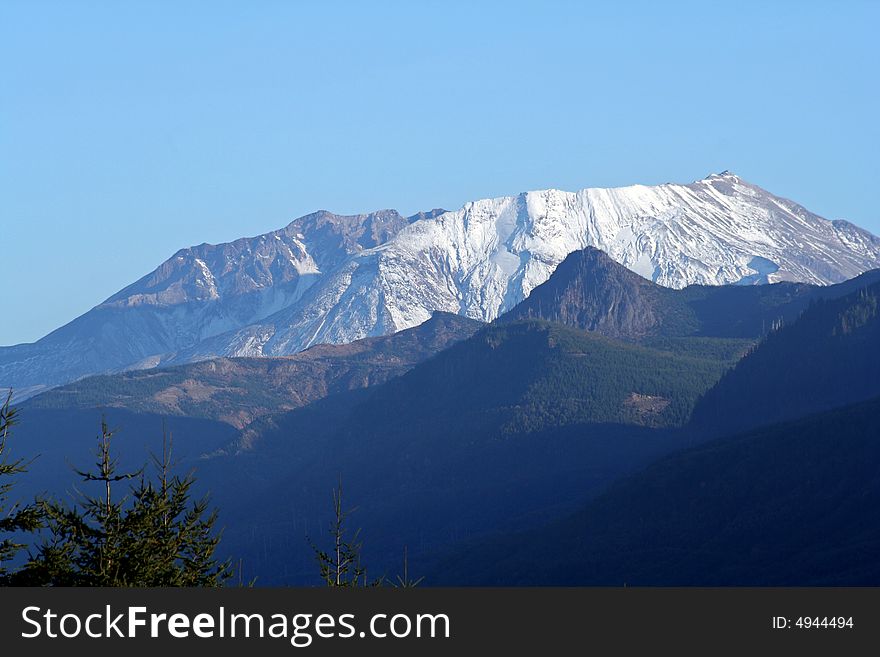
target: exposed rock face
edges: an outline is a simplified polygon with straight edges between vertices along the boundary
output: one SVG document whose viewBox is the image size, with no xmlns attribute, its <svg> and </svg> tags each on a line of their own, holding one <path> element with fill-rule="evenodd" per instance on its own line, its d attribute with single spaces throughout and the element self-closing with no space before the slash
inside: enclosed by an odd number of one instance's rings
<svg viewBox="0 0 880 657">
<path fill-rule="evenodd" d="M 425 322 L 436 309 L 488 322 L 513 307 L 545 281 L 568 254 L 592 245 L 646 280 L 675 289 L 694 284 L 762 283 L 786 280 L 825 284 L 842 281 L 880 265 L 880 239 L 844 221 L 828 221 L 726 172 L 692 183 L 573 191 L 546 190 L 472 202 L 453 212 L 438 210 L 406 218 L 391 210 L 346 217 L 320 212 L 295 220 L 284 229 L 253 238 L 184 249 L 149 274 L 84 315 L 33 344 L 0 348 L 0 386 L 12 386 L 26 394 L 95 373 L 187 362 L 219 356 L 285 356 L 319 343 L 345 343 L 365 337 L 389 334 Z M 648 314 L 614 319 L 634 326 L 655 321 Z M 580 322 L 600 326 L 611 318 L 587 318 L 590 308 L 583 308 Z"/>
</svg>

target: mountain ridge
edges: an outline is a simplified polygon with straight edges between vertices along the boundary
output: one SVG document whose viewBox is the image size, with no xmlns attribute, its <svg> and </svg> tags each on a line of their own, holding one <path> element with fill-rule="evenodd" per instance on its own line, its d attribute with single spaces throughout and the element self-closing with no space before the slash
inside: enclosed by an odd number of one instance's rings
<svg viewBox="0 0 880 657">
<path fill-rule="evenodd" d="M 691 285 L 681 289 L 665 288 L 645 279 L 611 259 L 607 254 L 591 246 L 566 257 L 547 281 L 536 287 L 526 299 L 495 321 L 506 322 L 524 319 L 542 319 L 628 341 L 639 342 L 659 338 L 694 336 L 757 339 L 767 334 L 775 324 L 795 320 L 811 303 L 839 298 L 880 282 L 880 269 L 871 270 L 845 282 L 824 286 L 801 283 L 781 282 L 767 285 L 723 286 Z"/>
<path fill-rule="evenodd" d="M 405 217 L 392 210 L 344 217 L 323 211 L 302 217 L 273 232 L 220 245 L 202 245 L 179 251 L 154 271 L 36 343 L 0 348 L 0 383 L 28 394 L 91 374 L 183 363 L 218 356 L 286 356 L 318 343 L 344 343 L 419 325 L 438 309 L 487 322 L 510 309 L 545 281 L 569 253 L 590 246 L 600 248 L 629 269 L 664 286 L 679 288 L 692 284 L 754 283 L 793 280 L 825 284 L 844 280 L 880 265 L 880 239 L 846 222 L 825 220 L 793 202 L 775 196 L 728 172 L 687 184 L 644 185 L 565 192 L 553 189 L 469 202 L 456 211 L 436 211 Z"/>
<path fill-rule="evenodd" d="M 191 417 L 222 422 L 242 430 L 257 418 L 301 407 L 335 393 L 377 385 L 406 372 L 412 367 L 454 343 L 469 337 L 483 325 L 479 322 L 455 315 L 437 312 L 424 324 L 391 335 L 363 339 L 344 345 L 318 345 L 291 356 L 254 358 L 219 358 L 152 370 L 139 370 L 111 375 L 97 375 L 44 392 L 26 401 L 22 408 L 27 412 L 35 410 L 120 408 L 135 413 Z"/>
</svg>

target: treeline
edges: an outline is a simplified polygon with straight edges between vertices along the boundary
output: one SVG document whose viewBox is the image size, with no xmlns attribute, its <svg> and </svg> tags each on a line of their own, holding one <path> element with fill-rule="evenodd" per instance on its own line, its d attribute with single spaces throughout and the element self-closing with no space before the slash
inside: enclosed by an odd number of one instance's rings
<svg viewBox="0 0 880 657">
<path fill-rule="evenodd" d="M 98 490 L 95 495 L 78 491 L 70 504 L 46 496 L 24 505 L 13 500 L 15 478 L 26 474 L 29 463 L 8 458 L 9 439 L 18 418 L 9 393 L 0 410 L 0 586 L 194 587 L 218 587 L 232 583 L 245 584 L 228 559 L 217 556 L 222 532 L 217 529 L 218 510 L 211 508 L 207 497 L 195 498 L 192 491 L 196 482 L 193 472 L 182 476 L 174 471 L 172 436 L 163 431 L 162 450 L 136 471 L 122 471 L 113 447 L 114 433 L 103 420 L 91 469 L 74 471 L 80 482 Z M 361 546 L 357 532 L 350 532 L 346 522 L 351 512 L 342 508 L 342 483 L 333 492 L 334 518 L 330 525 L 331 546 L 323 548 L 313 544 L 319 576 L 329 586 L 415 586 L 420 580 L 410 580 L 404 555 L 404 574 L 393 581 L 383 577 L 368 580 L 360 558 Z M 25 549 L 28 558 L 14 560 Z"/>
</svg>

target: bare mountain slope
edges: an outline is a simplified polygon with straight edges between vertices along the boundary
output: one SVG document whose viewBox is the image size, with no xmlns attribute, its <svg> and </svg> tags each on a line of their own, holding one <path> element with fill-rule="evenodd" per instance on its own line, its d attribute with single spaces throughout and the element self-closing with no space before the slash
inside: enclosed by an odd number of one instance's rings
<svg viewBox="0 0 880 657">
<path fill-rule="evenodd" d="M 548 277 L 568 254 L 592 245 L 643 277 L 666 287 L 681 288 L 691 284 L 759 283 L 786 280 L 825 284 L 842 281 L 880 265 L 880 239 L 844 221 L 829 221 L 726 172 L 692 183 L 573 191 L 546 190 L 472 202 L 453 212 L 435 211 L 406 218 L 391 210 L 345 218 L 324 212 L 297 219 L 281 231 L 217 246 L 204 245 L 180 251 L 153 272 L 74 321 L 33 344 L 0 349 L 0 386 L 13 386 L 26 394 L 96 373 L 187 362 L 219 356 L 286 356 L 318 343 L 345 343 L 365 337 L 389 334 L 425 322 L 436 309 L 488 322 L 517 304 Z"/>
</svg>

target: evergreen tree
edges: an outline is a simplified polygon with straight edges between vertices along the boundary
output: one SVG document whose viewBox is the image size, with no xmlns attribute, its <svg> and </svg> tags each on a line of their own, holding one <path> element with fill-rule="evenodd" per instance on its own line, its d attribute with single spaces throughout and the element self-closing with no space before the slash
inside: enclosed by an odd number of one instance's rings
<svg viewBox="0 0 880 657">
<path fill-rule="evenodd" d="M 51 533 L 21 574 L 22 583 L 47 585 L 116 586 L 220 586 L 232 575 L 229 562 L 219 561 L 214 555 L 220 539 L 214 531 L 216 511 L 209 512 L 207 499 L 191 501 L 191 489 L 195 481 L 192 474 L 182 477 L 172 474 L 171 441 L 163 434 L 163 457 L 153 459 L 157 472 L 155 484 L 144 475 L 144 468 L 136 472 L 118 472 L 118 461 L 111 452 L 113 433 L 103 420 L 94 471 L 76 471 L 85 482 L 101 484 L 101 494 L 96 496 L 82 494 L 81 499 L 71 507 L 52 501 L 42 502 Z M 126 495 L 116 498 L 114 485 L 125 480 L 134 480 Z"/>
<path fill-rule="evenodd" d="M 11 428 L 16 423 L 16 409 L 11 405 L 12 395 L 11 390 L 0 408 L 0 585 L 7 584 L 9 580 L 9 572 L 5 564 L 24 546 L 7 536 L 12 532 L 33 531 L 40 527 L 41 521 L 39 511 L 34 505 L 20 506 L 14 502 L 7 501 L 12 490 L 11 478 L 15 475 L 27 472 L 23 460 L 11 461 L 7 459 L 6 451 Z"/>
<path fill-rule="evenodd" d="M 416 579 L 411 579 L 409 574 L 408 557 L 408 551 L 406 546 L 404 547 L 403 566 L 403 570 L 402 575 L 397 575 L 396 581 L 392 583 L 392 586 L 396 588 L 416 588 L 424 579 L 424 577 L 420 577 Z"/>
<path fill-rule="evenodd" d="M 396 581 L 387 582 L 385 575 L 372 581 L 367 578 L 366 568 L 362 565 L 361 558 L 362 543 L 359 539 L 360 529 L 350 533 L 346 520 L 356 509 L 344 510 L 343 505 L 342 485 L 340 480 L 339 487 L 332 491 L 334 517 L 330 524 L 329 531 L 332 542 L 331 550 L 323 550 L 311 543 L 319 567 L 321 579 L 330 587 L 343 587 L 347 588 L 367 586 L 374 587 L 382 586 L 387 583 L 396 588 L 416 588 L 424 578 L 412 579 L 409 574 L 407 549 L 404 547 L 403 574 L 396 577 Z"/>
<path fill-rule="evenodd" d="M 349 536 L 350 532 L 346 524 L 347 519 L 355 509 L 345 511 L 343 507 L 343 490 L 341 480 L 338 487 L 332 491 L 332 497 L 334 516 L 329 528 L 332 544 L 329 551 L 322 550 L 312 543 L 312 547 L 318 563 L 322 580 L 330 587 L 380 586 L 382 579 L 369 582 L 367 578 L 366 569 L 361 562 L 362 543 L 359 539 L 360 529 L 356 530 Z"/>
</svg>

